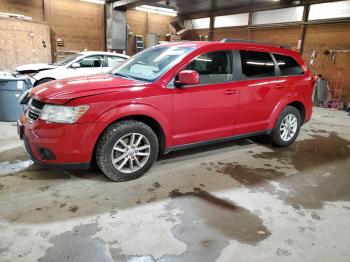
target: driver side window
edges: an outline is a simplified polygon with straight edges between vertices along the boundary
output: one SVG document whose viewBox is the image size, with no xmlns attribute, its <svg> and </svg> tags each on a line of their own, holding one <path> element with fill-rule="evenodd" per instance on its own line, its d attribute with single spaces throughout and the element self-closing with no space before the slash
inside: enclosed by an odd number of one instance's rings
<svg viewBox="0 0 350 262">
<path fill-rule="evenodd" d="M 200 80 L 200 84 L 211 84 L 232 81 L 233 77 L 232 72 L 232 51 L 215 51 L 208 53 L 204 54 L 194 59 L 186 68 L 186 70 L 196 70 L 199 74 Z"/>
<path fill-rule="evenodd" d="M 80 66 L 81 68 L 92 67 L 102 67 L 104 59 L 102 55 L 101 57 L 100 55 L 98 56 L 92 56 L 86 57 L 79 61 Z"/>
</svg>

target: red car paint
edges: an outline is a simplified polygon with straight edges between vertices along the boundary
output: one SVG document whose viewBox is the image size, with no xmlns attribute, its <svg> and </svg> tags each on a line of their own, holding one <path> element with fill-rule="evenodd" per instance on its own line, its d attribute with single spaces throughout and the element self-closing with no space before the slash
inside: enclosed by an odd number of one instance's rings
<svg viewBox="0 0 350 262">
<path fill-rule="evenodd" d="M 161 128 L 165 138 L 163 151 L 168 151 L 177 146 L 210 140 L 243 135 L 249 133 L 256 133 L 273 129 L 279 115 L 288 104 L 296 103 L 304 109 L 303 115 L 304 123 L 310 119 L 312 111 L 312 102 L 311 98 L 314 82 L 311 72 L 306 69 L 304 63 L 296 52 L 278 47 L 247 43 L 195 42 L 173 43 L 172 45 L 191 45 L 196 48 L 153 83 L 126 79 L 108 74 L 103 74 L 77 78 L 66 79 L 47 83 L 34 88 L 30 93 L 31 97 L 44 103 L 74 106 L 81 105 L 89 105 L 88 111 L 73 124 L 50 123 L 39 119 L 30 123 L 24 114 L 20 121 L 24 128 L 24 135 L 30 147 L 33 158 L 42 163 L 58 164 L 91 163 L 96 143 L 103 132 L 109 125 L 123 118 L 131 116 L 147 116 L 157 122 Z M 294 58 L 302 68 L 305 74 L 294 76 L 276 76 L 260 79 L 235 81 L 208 85 L 201 85 L 194 88 L 168 88 L 169 83 L 192 59 L 207 52 L 220 50 L 245 50 L 260 51 L 286 55 Z M 49 148 L 55 155 L 55 160 L 43 160 L 39 152 L 40 148 Z"/>
</svg>

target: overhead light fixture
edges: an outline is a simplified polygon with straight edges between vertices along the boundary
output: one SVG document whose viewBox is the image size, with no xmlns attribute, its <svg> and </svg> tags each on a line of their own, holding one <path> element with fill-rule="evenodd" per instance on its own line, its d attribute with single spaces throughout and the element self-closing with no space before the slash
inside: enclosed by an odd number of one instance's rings
<svg viewBox="0 0 350 262">
<path fill-rule="evenodd" d="M 98 4 L 103 4 L 104 6 L 105 2 L 104 0 L 80 0 L 80 1 L 93 3 Z"/>
<path fill-rule="evenodd" d="M 147 12 L 160 14 L 170 16 L 177 16 L 177 11 L 173 10 L 174 9 L 160 7 L 147 5 L 143 5 L 136 7 L 135 10 Z"/>
</svg>

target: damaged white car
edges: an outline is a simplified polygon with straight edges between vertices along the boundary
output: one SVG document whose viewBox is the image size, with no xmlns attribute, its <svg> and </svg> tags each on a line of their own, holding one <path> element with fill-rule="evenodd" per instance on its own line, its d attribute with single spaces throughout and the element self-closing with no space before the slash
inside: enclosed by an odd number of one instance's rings
<svg viewBox="0 0 350 262">
<path fill-rule="evenodd" d="M 39 85 L 43 83 L 51 81 L 69 77 L 81 76 L 108 72 L 113 68 L 126 60 L 129 56 L 117 53 L 101 52 L 90 51 L 86 52 L 83 52 L 71 55 L 53 64 L 46 64 L 40 63 L 23 65 L 16 68 L 16 71 L 21 74 L 26 74 L 30 76 L 33 86 Z"/>
</svg>

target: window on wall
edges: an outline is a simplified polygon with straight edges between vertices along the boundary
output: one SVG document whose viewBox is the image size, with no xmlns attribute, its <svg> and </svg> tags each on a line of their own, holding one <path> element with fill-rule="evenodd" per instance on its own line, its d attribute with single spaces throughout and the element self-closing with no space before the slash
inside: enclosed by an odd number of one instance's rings
<svg viewBox="0 0 350 262">
<path fill-rule="evenodd" d="M 240 51 L 241 58 L 242 72 L 243 79 L 250 79 L 263 78 L 275 76 L 275 66 L 272 58 L 270 54 L 265 52 L 247 51 Z"/>
<path fill-rule="evenodd" d="M 291 22 L 302 21 L 303 14 L 304 8 L 303 6 L 296 6 L 298 7 L 294 7 L 278 9 L 262 11 L 254 12 L 253 15 L 252 20 L 252 24 L 264 24 L 283 23 L 287 23 Z"/>
<path fill-rule="evenodd" d="M 190 30 L 195 29 L 205 29 L 210 27 L 210 18 L 208 17 L 204 18 L 200 18 L 191 20 L 185 20 L 184 23 L 185 28 Z"/>
<path fill-rule="evenodd" d="M 316 4 L 311 5 L 308 19 L 311 20 L 327 19 L 342 18 L 346 18 L 350 16 L 350 0 L 346 0 L 348 1 L 341 1 L 324 3 Z"/>
<path fill-rule="evenodd" d="M 274 54 L 274 56 L 277 62 L 281 72 L 281 75 L 285 76 L 294 75 L 300 75 L 304 73 L 303 69 L 301 67 L 292 57 L 276 54 Z"/>
<path fill-rule="evenodd" d="M 104 57 L 102 56 L 88 56 L 90 57 L 83 58 L 79 63 L 81 67 L 102 67 L 104 59 Z"/>
<path fill-rule="evenodd" d="M 186 68 L 186 70 L 194 70 L 198 72 L 200 77 L 200 84 L 210 84 L 223 82 L 232 81 L 232 55 L 231 51 L 216 51 L 214 52 L 206 53 L 194 59 Z"/>
</svg>

